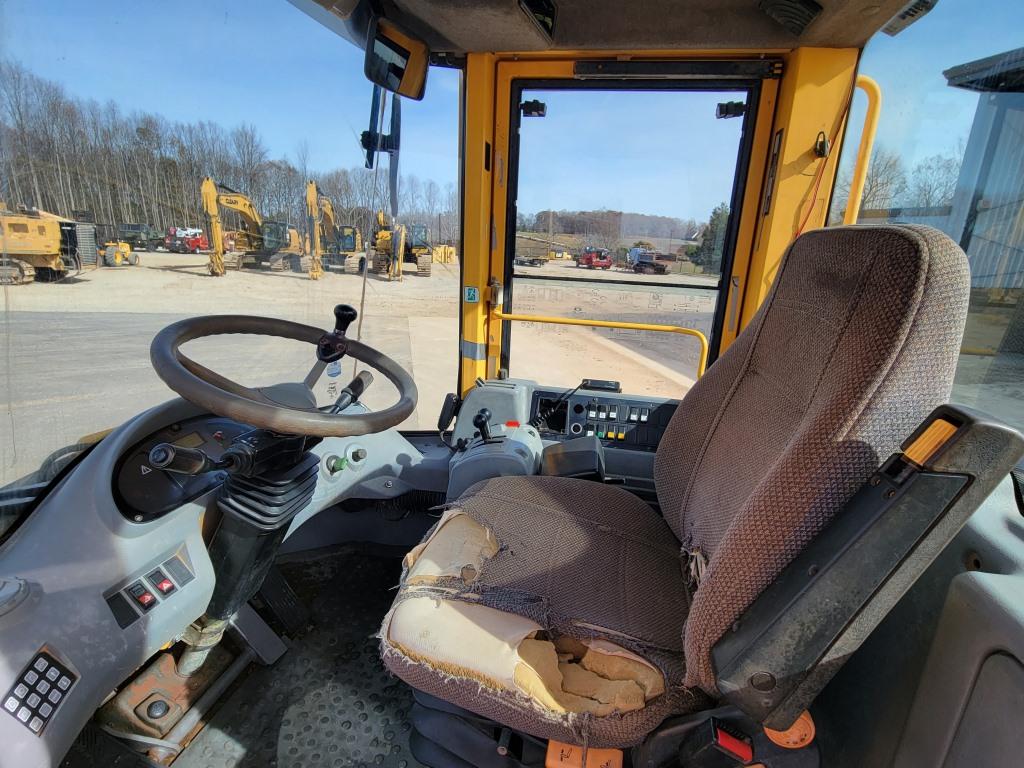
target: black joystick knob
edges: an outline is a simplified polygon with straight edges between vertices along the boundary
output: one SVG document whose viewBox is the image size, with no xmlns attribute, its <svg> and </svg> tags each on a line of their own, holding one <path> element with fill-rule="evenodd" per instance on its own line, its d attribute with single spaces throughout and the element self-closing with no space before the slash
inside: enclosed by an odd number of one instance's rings
<svg viewBox="0 0 1024 768">
<path fill-rule="evenodd" d="M 344 304 L 339 304 L 334 308 L 335 322 L 335 331 L 343 335 L 345 334 L 350 324 L 356 320 L 358 314 L 356 309 L 350 305 Z"/>
<path fill-rule="evenodd" d="M 485 442 L 491 440 L 490 426 L 489 424 L 491 416 L 491 412 L 486 408 L 482 408 L 473 418 L 472 424 L 479 432 L 481 437 Z"/>
</svg>

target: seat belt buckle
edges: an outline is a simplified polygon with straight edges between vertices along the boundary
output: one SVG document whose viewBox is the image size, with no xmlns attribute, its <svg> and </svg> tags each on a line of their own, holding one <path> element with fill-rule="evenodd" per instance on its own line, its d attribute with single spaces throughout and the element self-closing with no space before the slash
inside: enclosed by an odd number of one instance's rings
<svg viewBox="0 0 1024 768">
<path fill-rule="evenodd" d="M 709 717 L 691 732 L 679 747 L 679 764 L 688 768 L 732 768 L 751 765 L 754 759 L 753 739 L 738 728 L 715 717 Z"/>
<path fill-rule="evenodd" d="M 548 743 L 545 761 L 545 768 L 623 768 L 623 751 L 619 749 L 607 748 L 587 748 L 586 753 L 586 763 L 584 767 L 583 758 L 584 750 L 582 746 L 571 745 L 551 739 Z"/>
</svg>

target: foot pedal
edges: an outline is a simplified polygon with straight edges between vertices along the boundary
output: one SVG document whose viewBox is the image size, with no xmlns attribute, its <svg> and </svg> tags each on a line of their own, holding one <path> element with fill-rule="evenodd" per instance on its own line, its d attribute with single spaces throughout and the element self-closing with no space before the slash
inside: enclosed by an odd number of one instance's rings
<svg viewBox="0 0 1024 768">
<path fill-rule="evenodd" d="M 268 572 L 257 596 L 286 634 L 290 636 L 296 636 L 306 629 L 310 623 L 310 612 L 294 592 L 281 572 L 276 566 L 272 566 Z"/>
<path fill-rule="evenodd" d="M 60 768 L 94 768 L 99 765 L 108 768 L 164 768 L 161 764 L 154 762 L 144 755 L 136 752 L 124 743 L 103 731 L 91 721 L 83 729 L 73 743 L 64 759 L 60 764 Z"/>
</svg>

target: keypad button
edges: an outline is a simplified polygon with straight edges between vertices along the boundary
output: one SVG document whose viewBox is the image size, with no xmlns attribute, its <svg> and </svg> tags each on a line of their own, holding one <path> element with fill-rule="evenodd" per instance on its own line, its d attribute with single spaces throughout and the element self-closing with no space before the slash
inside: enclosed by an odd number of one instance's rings
<svg viewBox="0 0 1024 768">
<path fill-rule="evenodd" d="M 40 672 L 44 672 L 49 665 L 47 661 L 41 657 L 35 661 L 33 665 L 34 669 Z"/>
<path fill-rule="evenodd" d="M 62 691 L 66 691 L 71 685 L 71 681 L 67 676 L 62 676 L 58 682 L 57 680 L 57 685 Z"/>
<path fill-rule="evenodd" d="M 13 694 L 20 699 L 22 699 L 29 693 L 29 689 L 25 684 L 20 684 L 14 689 Z"/>
<path fill-rule="evenodd" d="M 33 717 L 29 723 L 29 726 L 32 731 L 36 733 L 40 732 L 44 724 L 44 721 L 38 717 Z"/>
<path fill-rule="evenodd" d="M 39 676 L 36 672 L 30 670 L 24 674 L 24 680 L 27 684 L 32 685 L 38 680 Z"/>
<path fill-rule="evenodd" d="M 47 698 L 52 704 L 57 704 L 61 701 L 62 695 L 60 691 L 53 689 L 50 693 Z"/>
<path fill-rule="evenodd" d="M 50 667 L 46 673 L 46 677 L 51 681 L 55 681 L 60 675 L 60 671 L 55 667 Z"/>
<path fill-rule="evenodd" d="M 50 689 L 52 687 L 50 683 L 45 680 L 42 680 L 37 684 L 36 689 L 40 694 L 45 695 Z"/>
<path fill-rule="evenodd" d="M 18 708 L 20 702 L 15 697 L 11 696 L 4 702 L 4 708 L 8 711 L 12 713 L 16 712 Z"/>
<path fill-rule="evenodd" d="M 53 707 L 48 703 L 44 703 L 40 706 L 38 711 L 39 715 L 45 718 L 49 717 L 53 711 Z"/>
<path fill-rule="evenodd" d="M 17 714 L 17 718 L 23 723 L 28 721 L 31 715 L 30 710 L 26 707 L 22 707 Z"/>
<path fill-rule="evenodd" d="M 38 706 L 42 699 L 38 694 L 32 693 L 26 700 L 26 704 L 30 707 L 34 708 Z"/>
</svg>

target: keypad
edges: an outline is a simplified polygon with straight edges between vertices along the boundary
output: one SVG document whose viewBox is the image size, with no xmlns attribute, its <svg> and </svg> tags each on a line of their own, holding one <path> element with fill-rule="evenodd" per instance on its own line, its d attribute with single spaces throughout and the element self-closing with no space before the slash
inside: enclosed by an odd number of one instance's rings
<svg viewBox="0 0 1024 768">
<path fill-rule="evenodd" d="M 58 710 L 60 704 L 73 687 L 78 678 L 72 671 L 58 661 L 48 652 L 40 650 L 15 682 L 2 701 L 1 708 L 36 734 L 40 734 Z"/>
</svg>

